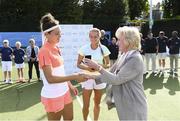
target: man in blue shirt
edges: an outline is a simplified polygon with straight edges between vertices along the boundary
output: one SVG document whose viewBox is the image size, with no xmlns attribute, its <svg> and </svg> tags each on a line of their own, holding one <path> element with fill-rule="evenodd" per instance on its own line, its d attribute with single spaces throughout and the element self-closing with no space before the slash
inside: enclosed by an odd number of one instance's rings
<svg viewBox="0 0 180 121">
<path fill-rule="evenodd" d="M 160 31 L 159 34 L 158 38 L 157 36 L 158 46 L 158 53 L 159 63 L 159 67 L 160 71 L 164 73 L 165 63 L 165 59 L 167 55 L 166 49 L 167 45 L 168 39 L 165 35 L 164 31 Z"/>
<path fill-rule="evenodd" d="M 145 48 L 146 50 L 145 42 L 145 38 L 144 40 L 143 35 L 144 34 L 140 33 L 141 41 L 141 47 L 140 52 L 143 58 L 144 63 L 145 61 Z M 146 66 L 147 65 L 143 64 L 144 68 L 144 74 L 146 74 Z"/>
<path fill-rule="evenodd" d="M 119 52 L 119 48 L 117 44 L 117 41 L 115 37 L 112 37 L 112 42 L 110 43 L 108 48 L 111 53 L 109 56 L 110 60 L 110 65 L 112 66 L 116 61 L 118 57 Z"/>
<path fill-rule="evenodd" d="M 158 53 L 158 43 L 156 38 L 154 36 L 153 38 L 153 33 L 149 32 L 146 39 L 145 40 L 145 52 L 146 64 L 146 68 L 148 72 L 149 70 L 149 63 L 151 58 L 152 66 L 152 73 L 155 74 L 156 72 L 156 56 Z"/>
<path fill-rule="evenodd" d="M 1 53 L 2 63 L 2 70 L 4 74 L 4 82 L 10 84 L 12 84 L 13 83 L 11 79 L 12 64 L 12 55 L 13 51 L 12 48 L 9 47 L 9 41 L 8 40 L 4 40 L 3 43 L 3 47 L 0 52 Z"/>
<path fill-rule="evenodd" d="M 23 82 L 21 83 L 25 82 L 24 79 L 24 74 L 23 70 L 24 66 L 24 59 L 25 53 L 23 49 L 21 48 L 21 44 L 18 40 L 15 45 L 16 46 L 16 50 L 15 48 L 13 52 L 14 57 L 15 65 L 17 69 L 18 73 L 18 78 L 17 82 L 20 83 L 18 82 Z"/>
<path fill-rule="evenodd" d="M 103 30 L 101 30 L 101 36 L 100 40 L 101 44 L 107 47 L 108 49 L 109 43 L 109 42 L 105 35 L 105 31 Z"/>
<path fill-rule="evenodd" d="M 172 33 L 172 37 L 169 39 L 168 44 L 169 51 L 170 57 L 170 68 L 171 70 L 170 71 L 172 75 L 174 71 L 175 73 L 173 74 L 177 74 L 178 70 L 178 60 L 180 49 L 180 38 L 178 36 L 178 32 L 177 31 L 173 31 Z M 175 68 L 174 66 L 175 63 Z"/>
</svg>

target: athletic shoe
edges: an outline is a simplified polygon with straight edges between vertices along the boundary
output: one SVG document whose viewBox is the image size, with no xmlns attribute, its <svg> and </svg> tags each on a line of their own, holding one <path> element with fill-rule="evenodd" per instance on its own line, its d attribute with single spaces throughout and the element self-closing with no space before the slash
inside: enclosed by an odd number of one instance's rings
<svg viewBox="0 0 180 121">
<path fill-rule="evenodd" d="M 165 71 L 166 70 L 162 69 L 162 73 L 165 73 Z"/>
<path fill-rule="evenodd" d="M 13 84 L 13 81 L 11 80 L 8 81 L 9 84 Z"/>
<path fill-rule="evenodd" d="M 8 80 L 4 80 L 4 83 L 7 84 L 8 84 Z"/>
</svg>

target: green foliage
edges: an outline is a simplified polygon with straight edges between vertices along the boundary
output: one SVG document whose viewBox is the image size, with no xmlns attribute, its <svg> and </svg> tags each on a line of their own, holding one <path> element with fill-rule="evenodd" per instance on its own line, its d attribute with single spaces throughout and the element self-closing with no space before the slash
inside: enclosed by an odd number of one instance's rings
<svg viewBox="0 0 180 121">
<path fill-rule="evenodd" d="M 100 2 L 99 2 L 95 0 L 84 0 L 84 2 L 82 6 L 83 11 L 82 20 L 83 23 L 92 23 L 92 24 L 96 22 L 97 20 L 98 15 L 100 14 L 100 10 L 101 6 L 100 7 Z"/>
<path fill-rule="evenodd" d="M 80 2 L 79 0 L 0 0 L 0 31 L 6 32 L 11 31 L 40 31 L 39 23 L 40 17 L 49 12 L 53 14 L 60 22 L 62 24 L 77 24 L 75 23 L 82 24 L 80 23 L 87 24 L 85 23 L 92 24 L 100 29 L 104 29 L 112 31 L 114 33 L 115 29 L 120 26 L 124 23 L 126 23 L 130 16 L 130 19 L 141 16 L 142 12 L 147 12 L 148 8 L 148 4 L 147 1 L 149 0 L 84 0 Z"/>
<path fill-rule="evenodd" d="M 121 23 L 119 22 L 124 20 L 124 16 L 127 15 L 128 10 L 127 5 L 128 7 L 126 0 L 107 0 L 103 3 L 105 4 L 102 4 L 101 13 L 99 17 L 99 19 L 102 18 L 101 21 L 101 22 L 106 23 L 106 22 L 109 23 Z"/>
<path fill-rule="evenodd" d="M 98 0 L 100 1 L 94 0 L 84 0 L 84 3 L 82 7 L 83 9 L 83 23 L 91 23 L 95 24 L 100 23 L 106 24 L 113 23 L 118 23 L 124 19 L 124 17 L 127 13 L 127 7 L 126 9 L 127 4 L 125 0 Z"/>
<path fill-rule="evenodd" d="M 162 6 L 163 4 L 164 13 L 164 17 L 168 18 L 173 17 L 180 15 L 180 6 L 179 8 L 180 4 L 180 0 L 164 0 Z"/>
<path fill-rule="evenodd" d="M 81 9 L 79 3 L 78 5 L 78 0 L 2 0 L 0 4 L 0 31 L 40 31 L 39 23 L 40 17 L 49 12 L 53 14 L 56 18 L 60 20 L 61 23 L 80 23 L 81 21 L 82 10 Z"/>
<path fill-rule="evenodd" d="M 148 11 L 148 0 L 128 0 L 129 10 L 129 15 L 131 20 L 135 19 L 135 17 L 140 17 L 142 15 L 142 11 L 143 12 L 147 13 Z"/>
<path fill-rule="evenodd" d="M 80 5 L 78 3 L 79 0 L 53 0 L 53 2 L 50 12 L 54 14 L 52 15 L 55 15 L 56 18 L 60 20 L 60 23 L 68 24 L 69 23 L 81 23 L 82 10 L 81 9 Z"/>
</svg>

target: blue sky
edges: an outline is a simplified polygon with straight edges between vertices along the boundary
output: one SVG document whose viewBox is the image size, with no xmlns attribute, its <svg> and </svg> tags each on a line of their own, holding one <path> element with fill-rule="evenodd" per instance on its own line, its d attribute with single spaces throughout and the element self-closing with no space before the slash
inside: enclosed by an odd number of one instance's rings
<svg viewBox="0 0 180 121">
<path fill-rule="evenodd" d="M 162 0 L 152 0 L 153 5 L 155 5 L 159 2 L 162 2 Z M 147 0 L 149 1 L 151 0 Z"/>
</svg>

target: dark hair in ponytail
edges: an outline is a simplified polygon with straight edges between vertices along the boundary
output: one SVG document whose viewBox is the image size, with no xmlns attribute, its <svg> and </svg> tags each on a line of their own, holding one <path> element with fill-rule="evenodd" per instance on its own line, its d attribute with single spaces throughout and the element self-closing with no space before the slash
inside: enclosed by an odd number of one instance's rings
<svg viewBox="0 0 180 121">
<path fill-rule="evenodd" d="M 41 32 L 42 31 L 44 31 L 50 28 L 59 24 L 59 21 L 54 18 L 54 16 L 53 16 L 49 13 L 48 13 L 42 17 L 40 21 Z"/>
</svg>

